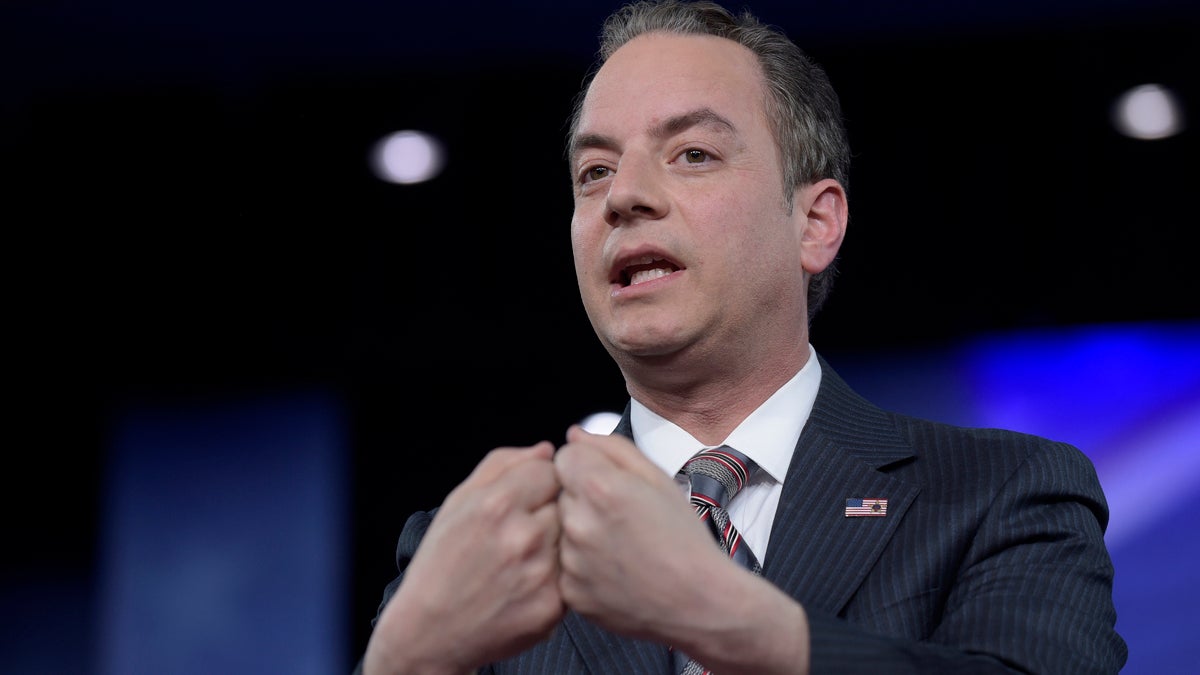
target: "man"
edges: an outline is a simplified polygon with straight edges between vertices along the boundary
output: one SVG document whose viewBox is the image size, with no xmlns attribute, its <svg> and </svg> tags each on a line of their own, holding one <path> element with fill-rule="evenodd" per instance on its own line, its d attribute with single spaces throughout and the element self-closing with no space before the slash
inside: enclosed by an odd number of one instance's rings
<svg viewBox="0 0 1200 675">
<path fill-rule="evenodd" d="M 573 426 L 557 453 L 551 443 L 495 449 L 433 512 L 412 515 L 402 532 L 398 554 L 401 576 L 387 588 L 361 668 L 367 673 L 645 673 L 691 672 L 741 673 L 972 672 L 1114 673 L 1125 663 L 1126 645 L 1113 629 L 1112 566 L 1102 538 L 1108 510 L 1091 464 L 1076 448 L 1008 431 L 960 429 L 885 412 L 857 396 L 810 347 L 809 321 L 822 302 L 847 224 L 847 147 L 836 96 L 823 73 L 781 34 L 748 16 L 734 17 L 714 4 L 669 2 L 628 5 L 606 21 L 599 65 L 577 105 L 568 146 L 575 196 L 572 243 L 581 297 L 597 335 L 620 368 L 632 400 L 613 435 L 593 435 Z M 718 548 L 707 525 L 681 493 L 698 480 L 677 475 L 697 450 L 721 446 L 746 454 L 744 488 L 728 505 L 734 543 Z M 762 568 L 742 566 L 729 553 L 747 548 Z"/>
</svg>

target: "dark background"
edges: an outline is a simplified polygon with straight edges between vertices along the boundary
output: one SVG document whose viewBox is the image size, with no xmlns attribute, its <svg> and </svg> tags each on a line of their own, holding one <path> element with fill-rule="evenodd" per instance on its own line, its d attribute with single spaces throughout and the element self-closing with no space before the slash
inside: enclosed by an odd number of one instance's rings
<svg viewBox="0 0 1200 675">
<path fill-rule="evenodd" d="M 12 417 L 4 527 L 11 544 L 2 569 L 11 580 L 52 570 L 86 581 L 94 568 L 103 469 L 114 412 L 148 402 L 198 402 L 308 388 L 334 392 L 345 413 L 351 466 L 347 528 L 349 663 L 362 649 L 383 587 L 394 575 L 394 540 L 409 511 L 433 506 L 491 447 L 554 439 L 585 414 L 624 406 L 624 384 L 593 336 L 578 301 L 569 254 L 570 190 L 561 149 L 570 103 L 590 62 L 600 20 L 614 5 L 565 8 L 553 3 L 483 4 L 213 2 L 200 5 L 123 0 L 117 3 L 9 2 L 0 11 L 0 145 Z M 762 19 L 781 26 L 827 68 L 842 99 L 855 158 L 850 185 L 851 223 L 833 296 L 814 326 L 813 342 L 826 356 L 947 344 L 965 336 L 1028 328 L 1198 319 L 1194 266 L 1196 130 L 1153 143 L 1121 137 L 1110 126 L 1109 106 L 1128 87 L 1155 81 L 1179 92 L 1193 128 L 1198 100 L 1195 2 L 1058 2 L 948 3 L 751 4 Z M 366 156 L 376 139 L 402 127 L 431 131 L 447 144 L 448 168 L 431 183 L 397 187 L 372 178 Z"/>
</svg>

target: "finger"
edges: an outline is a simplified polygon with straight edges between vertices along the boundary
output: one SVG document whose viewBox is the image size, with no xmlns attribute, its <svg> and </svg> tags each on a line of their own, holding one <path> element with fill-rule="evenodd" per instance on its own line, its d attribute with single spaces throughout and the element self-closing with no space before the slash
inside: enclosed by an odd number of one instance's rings
<svg viewBox="0 0 1200 675">
<path fill-rule="evenodd" d="M 602 435 L 596 434 L 586 431 L 580 424 L 572 424 L 567 428 L 566 437 L 568 442 L 581 442 L 587 439 L 599 437 Z"/>
<path fill-rule="evenodd" d="M 557 472 L 550 455 L 539 454 L 527 456 L 527 461 L 516 463 L 508 467 L 493 483 L 491 487 L 499 493 L 509 495 L 512 504 L 530 511 L 548 503 L 553 503 L 557 498 L 561 488 Z"/>
<path fill-rule="evenodd" d="M 548 441 L 542 441 L 534 445 L 523 447 L 500 447 L 492 450 L 478 463 L 466 480 L 476 482 L 487 483 L 496 479 L 512 467 L 531 460 L 548 460 L 553 456 L 554 446 Z"/>
<path fill-rule="evenodd" d="M 448 494 L 442 506 L 453 511 L 466 510 L 488 518 L 500 518 L 515 510 L 527 512 L 538 506 L 556 498 L 559 488 L 558 479 L 552 463 L 553 445 L 546 441 L 526 448 L 498 448 L 488 453 L 471 474 Z"/>
<path fill-rule="evenodd" d="M 557 501 L 549 501 L 538 507 L 532 512 L 531 517 L 541 530 L 543 534 L 543 548 L 551 552 L 556 559 L 561 535 L 561 529 L 560 508 Z"/>
<path fill-rule="evenodd" d="M 590 482 L 594 481 L 603 484 L 609 484 L 621 480 L 611 475 L 621 471 L 609 456 L 599 447 L 591 443 L 576 443 L 565 444 L 554 456 L 554 464 L 558 479 L 565 492 L 572 493 L 581 489 Z"/>
</svg>

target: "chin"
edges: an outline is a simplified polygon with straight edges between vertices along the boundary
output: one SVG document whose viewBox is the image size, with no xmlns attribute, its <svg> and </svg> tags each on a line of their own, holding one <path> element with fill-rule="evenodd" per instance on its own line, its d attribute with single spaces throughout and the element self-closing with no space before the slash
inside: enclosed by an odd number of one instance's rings
<svg viewBox="0 0 1200 675">
<path fill-rule="evenodd" d="M 675 333 L 655 330 L 648 331 L 643 328 L 632 334 L 611 336 L 605 341 L 613 355 L 621 354 L 633 357 L 657 357 L 666 356 L 679 352 L 688 342 Z"/>
</svg>

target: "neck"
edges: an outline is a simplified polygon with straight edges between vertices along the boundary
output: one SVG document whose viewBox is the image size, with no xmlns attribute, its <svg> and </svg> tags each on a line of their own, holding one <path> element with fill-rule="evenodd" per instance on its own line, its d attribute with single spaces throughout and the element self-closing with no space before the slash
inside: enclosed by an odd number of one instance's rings
<svg viewBox="0 0 1200 675">
<path fill-rule="evenodd" d="M 674 356 L 638 360 L 635 364 L 621 366 L 629 394 L 655 413 L 679 426 L 705 445 L 716 445 L 724 441 L 735 428 L 802 368 L 810 357 L 809 344 L 805 341 L 776 358 L 751 362 L 725 363 L 713 359 L 702 369 L 682 367 Z"/>
</svg>

